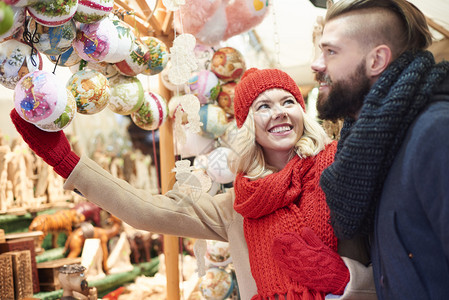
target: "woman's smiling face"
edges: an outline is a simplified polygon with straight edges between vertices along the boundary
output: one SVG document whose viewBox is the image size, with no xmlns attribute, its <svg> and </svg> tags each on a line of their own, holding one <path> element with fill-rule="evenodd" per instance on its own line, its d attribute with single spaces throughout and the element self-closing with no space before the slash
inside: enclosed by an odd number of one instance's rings
<svg viewBox="0 0 449 300">
<path fill-rule="evenodd" d="M 281 152 L 290 153 L 293 148 L 304 132 L 303 109 L 291 93 L 282 89 L 277 88 L 267 90 L 259 95 L 253 102 L 251 106 L 254 113 L 255 130 L 256 142 L 263 148 L 264 154 L 270 156 L 270 153 L 277 154 L 281 154 Z"/>
</svg>

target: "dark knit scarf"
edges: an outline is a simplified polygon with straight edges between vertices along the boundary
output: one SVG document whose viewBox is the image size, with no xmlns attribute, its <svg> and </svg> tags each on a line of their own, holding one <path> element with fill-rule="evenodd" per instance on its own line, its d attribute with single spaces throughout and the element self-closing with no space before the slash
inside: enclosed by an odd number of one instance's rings
<svg viewBox="0 0 449 300">
<path fill-rule="evenodd" d="M 296 155 L 283 169 L 266 177 L 252 181 L 241 174 L 237 174 L 235 182 L 235 196 L 234 209 L 244 217 L 244 235 L 247 243 L 252 274 L 258 287 L 258 294 L 252 299 L 274 299 L 276 295 L 287 295 L 287 299 L 324 299 L 324 294 L 314 291 L 310 291 L 305 287 L 291 280 L 286 273 L 281 271 L 272 257 L 271 247 L 275 236 L 287 232 L 298 232 L 302 228 L 306 226 L 313 229 L 316 234 L 322 239 L 324 243 L 336 251 L 337 241 L 330 224 L 329 210 L 326 203 L 324 193 L 319 187 L 319 178 L 322 171 L 332 163 L 336 150 L 336 143 L 329 145 L 316 156 L 303 159 Z"/>
<path fill-rule="evenodd" d="M 331 211 L 331 221 L 338 238 L 351 238 L 358 234 L 366 235 L 372 232 L 374 221 L 374 211 L 382 190 L 385 179 L 409 127 L 416 117 L 430 102 L 430 97 L 435 89 L 447 75 L 449 68 L 449 62 L 436 64 L 432 54 L 426 51 L 416 53 L 406 52 L 392 63 L 373 86 L 365 98 L 359 117 L 356 121 L 347 119 L 343 126 L 335 162 L 323 172 L 320 183 L 322 188 L 326 195 L 327 202 Z"/>
</svg>

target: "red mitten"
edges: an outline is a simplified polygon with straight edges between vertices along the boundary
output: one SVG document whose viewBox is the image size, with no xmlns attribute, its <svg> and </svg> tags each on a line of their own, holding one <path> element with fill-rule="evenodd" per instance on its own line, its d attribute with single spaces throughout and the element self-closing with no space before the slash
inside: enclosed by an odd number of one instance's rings
<svg viewBox="0 0 449 300">
<path fill-rule="evenodd" d="M 343 294 L 345 288 L 350 278 L 350 274 L 348 269 L 338 254 L 323 243 L 321 239 L 314 233 L 312 229 L 306 227 L 302 229 L 301 234 L 294 232 L 285 233 L 280 235 L 275 238 L 272 248 L 272 254 L 279 267 L 285 272 L 294 280 L 312 290 L 339 295 Z"/>
<path fill-rule="evenodd" d="M 13 109 L 10 114 L 10 116 L 17 130 L 21 135 L 23 139 L 38 156 L 42 157 L 44 161 L 53 167 L 56 173 L 65 178 L 69 176 L 73 169 L 79 161 L 79 157 L 72 151 L 69 143 L 63 131 L 53 132 L 48 132 L 41 130 L 34 125 L 26 121 Z"/>
</svg>

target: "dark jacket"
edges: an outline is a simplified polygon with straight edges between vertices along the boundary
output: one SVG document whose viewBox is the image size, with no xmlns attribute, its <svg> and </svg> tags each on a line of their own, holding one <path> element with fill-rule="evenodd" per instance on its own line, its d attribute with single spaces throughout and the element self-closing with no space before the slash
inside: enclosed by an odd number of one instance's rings
<svg viewBox="0 0 449 300">
<path fill-rule="evenodd" d="M 433 97 L 434 102 L 427 107 L 413 122 L 388 174 L 377 209 L 373 242 L 372 255 L 375 283 L 379 299 L 397 300 L 402 299 L 449 299 L 449 75 L 438 88 Z"/>
</svg>

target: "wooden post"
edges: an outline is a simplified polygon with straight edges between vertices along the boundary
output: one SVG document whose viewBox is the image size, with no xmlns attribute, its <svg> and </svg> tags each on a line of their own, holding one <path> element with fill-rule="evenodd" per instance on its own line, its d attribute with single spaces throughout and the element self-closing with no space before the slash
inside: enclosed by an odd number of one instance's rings
<svg viewBox="0 0 449 300">
<path fill-rule="evenodd" d="M 161 178 L 161 190 L 163 194 L 172 189 L 175 179 L 175 174 L 171 171 L 175 166 L 174 141 L 173 137 L 172 122 L 171 118 L 168 118 L 159 129 L 160 168 Z M 164 249 L 166 269 L 167 285 L 167 300 L 176 300 L 180 299 L 179 280 L 178 260 L 179 248 L 178 237 L 168 235 L 164 235 Z M 159 75 L 159 92 L 161 96 L 168 101 L 171 99 L 171 92 L 163 85 L 161 77 Z"/>
</svg>

